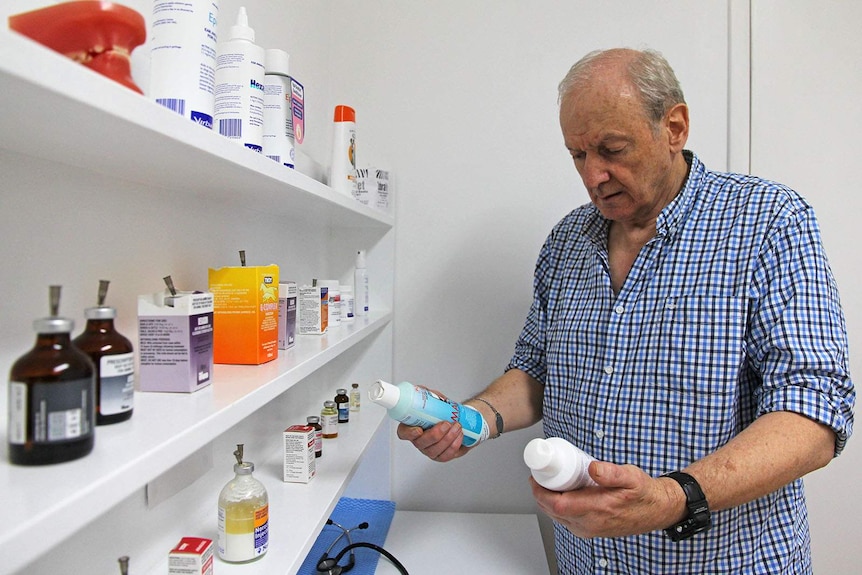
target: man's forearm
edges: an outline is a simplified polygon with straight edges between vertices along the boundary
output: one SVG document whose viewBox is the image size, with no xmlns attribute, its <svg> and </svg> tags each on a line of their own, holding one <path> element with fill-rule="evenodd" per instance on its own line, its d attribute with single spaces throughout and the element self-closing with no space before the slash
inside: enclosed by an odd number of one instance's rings
<svg viewBox="0 0 862 575">
<path fill-rule="evenodd" d="M 768 494 L 810 472 L 826 465 L 834 456 L 835 436 L 831 429 L 802 415 L 791 412 L 772 412 L 760 417 L 727 444 L 712 454 L 690 465 L 685 471 L 695 477 L 700 484 L 712 509 L 717 510 L 738 506 Z"/>
<path fill-rule="evenodd" d="M 542 400 L 544 387 L 541 383 L 519 369 L 511 369 L 491 383 L 485 390 L 475 396 L 482 398 L 492 405 L 499 412 L 503 419 L 506 432 L 528 427 L 539 421 L 542 416 Z M 465 402 L 480 411 L 488 423 L 492 435 L 496 435 L 495 420 L 495 415 L 489 406 L 483 402 L 472 399 Z"/>
</svg>

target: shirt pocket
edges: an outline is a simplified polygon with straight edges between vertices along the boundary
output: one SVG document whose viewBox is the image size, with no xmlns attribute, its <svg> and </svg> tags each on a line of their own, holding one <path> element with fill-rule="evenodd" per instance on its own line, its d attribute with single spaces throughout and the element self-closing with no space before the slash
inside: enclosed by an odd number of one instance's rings
<svg viewBox="0 0 862 575">
<path fill-rule="evenodd" d="M 744 367 L 746 323 L 748 298 L 705 295 L 666 298 L 661 315 L 659 340 L 664 361 L 658 361 L 657 385 L 694 395 L 693 400 L 698 394 L 721 395 L 736 395 L 739 377 Z"/>
</svg>

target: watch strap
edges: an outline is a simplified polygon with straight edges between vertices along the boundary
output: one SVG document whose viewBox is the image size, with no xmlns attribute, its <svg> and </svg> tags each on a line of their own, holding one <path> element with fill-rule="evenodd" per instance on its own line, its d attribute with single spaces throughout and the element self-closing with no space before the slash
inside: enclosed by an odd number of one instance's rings
<svg viewBox="0 0 862 575">
<path fill-rule="evenodd" d="M 694 477 L 681 471 L 675 471 L 663 475 L 676 481 L 682 488 L 686 497 L 687 517 L 680 522 L 664 530 L 670 539 L 674 541 L 681 541 L 701 532 L 708 530 L 712 524 L 710 511 L 707 500 L 702 489 Z"/>
</svg>

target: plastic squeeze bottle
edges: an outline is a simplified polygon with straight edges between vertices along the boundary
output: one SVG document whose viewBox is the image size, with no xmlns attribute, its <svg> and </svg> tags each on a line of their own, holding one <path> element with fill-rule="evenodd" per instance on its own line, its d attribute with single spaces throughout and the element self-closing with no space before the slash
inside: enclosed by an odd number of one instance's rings
<svg viewBox="0 0 862 575">
<path fill-rule="evenodd" d="M 541 485 L 547 489 L 560 492 L 575 490 L 583 487 L 597 485 L 588 474 L 589 464 L 595 459 L 564 439 L 556 437 L 551 437 L 546 439 L 538 438 L 531 440 L 525 448 L 523 456 L 526 464 L 531 469 L 533 478 Z"/>
<path fill-rule="evenodd" d="M 370 387 L 368 395 L 370 400 L 388 409 L 390 417 L 407 425 L 421 427 L 426 430 L 441 421 L 459 422 L 463 430 L 463 445 L 469 447 L 489 437 L 489 426 L 479 411 L 469 406 L 441 398 L 426 388 L 416 386 L 408 382 L 401 382 L 398 386 L 379 380 Z"/>
</svg>

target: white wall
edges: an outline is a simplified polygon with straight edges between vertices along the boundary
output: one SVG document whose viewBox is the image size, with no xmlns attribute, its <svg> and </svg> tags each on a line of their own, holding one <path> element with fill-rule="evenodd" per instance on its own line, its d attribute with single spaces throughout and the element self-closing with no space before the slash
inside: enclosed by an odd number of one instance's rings
<svg viewBox="0 0 862 575">
<path fill-rule="evenodd" d="M 858 180 L 858 141 L 862 128 L 862 112 L 860 108 L 862 45 L 859 40 L 859 24 L 862 20 L 862 4 L 857 2 L 831 1 L 789 3 L 781 0 L 759 0 L 752 5 L 752 172 L 789 184 L 809 199 L 817 212 L 830 261 L 838 283 L 847 320 L 850 343 L 851 371 L 856 377 L 857 387 L 862 370 L 862 292 L 857 288 L 862 282 L 859 251 L 862 240 L 859 218 L 862 213 L 862 200 Z M 862 449 L 859 437 L 852 437 L 844 453 L 825 469 L 814 473 L 806 480 L 812 533 L 815 573 L 857 573 L 862 562 L 862 501 L 858 489 L 862 468 Z"/>
</svg>

